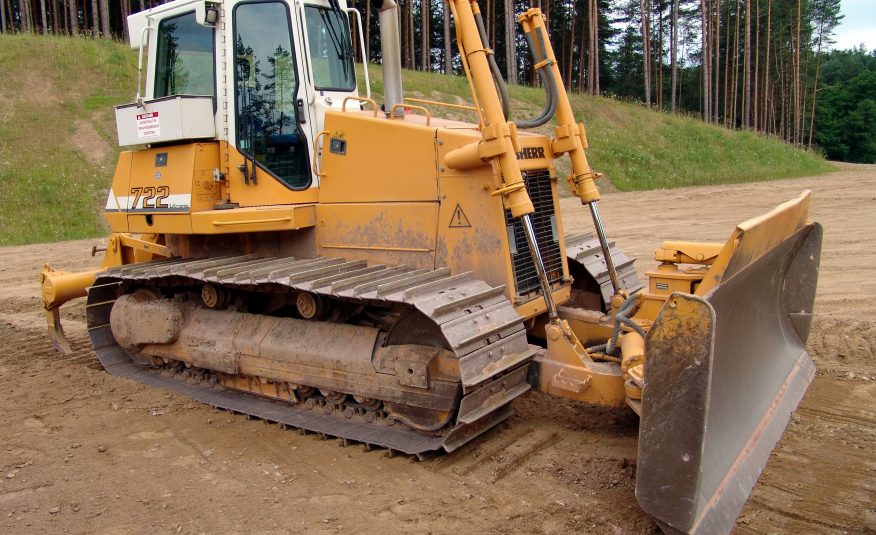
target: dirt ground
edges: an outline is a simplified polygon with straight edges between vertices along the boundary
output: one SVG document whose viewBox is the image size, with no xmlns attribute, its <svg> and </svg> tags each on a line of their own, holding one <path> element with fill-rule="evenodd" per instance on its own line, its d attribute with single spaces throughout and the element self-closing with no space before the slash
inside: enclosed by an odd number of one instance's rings
<svg viewBox="0 0 876 535">
<path fill-rule="evenodd" d="M 311 532 L 475 533 L 492 532 L 551 533 L 654 533 L 657 526 L 639 510 L 634 495 L 638 419 L 629 412 L 604 410 L 530 394 L 515 403 L 517 414 L 507 423 L 455 453 L 420 462 L 316 438 L 199 405 L 176 395 L 102 373 L 86 341 L 82 303 L 67 305 L 65 320 L 76 351 L 71 357 L 52 352 L 39 308 L 37 276 L 44 262 L 70 271 L 97 265 L 88 252 L 100 239 L 0 249 L 0 532 L 120 533 Z M 661 239 L 725 240 L 734 225 L 808 189 L 813 190 L 812 218 L 823 223 L 825 234 L 814 330 L 809 345 L 819 372 L 761 477 L 738 522 L 737 533 L 872 533 L 876 528 L 876 362 L 876 240 L 876 166 L 847 166 L 830 175 L 765 183 L 606 195 L 601 207 L 607 229 L 627 253 L 638 257 L 640 272 L 652 265 L 648 258 Z M 561 203 L 567 232 L 589 229 L 587 212 L 571 198 Z"/>
</svg>

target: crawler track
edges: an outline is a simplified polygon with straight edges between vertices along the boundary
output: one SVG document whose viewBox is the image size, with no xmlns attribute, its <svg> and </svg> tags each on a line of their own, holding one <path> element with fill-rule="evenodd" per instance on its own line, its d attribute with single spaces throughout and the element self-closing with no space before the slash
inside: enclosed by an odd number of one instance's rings
<svg viewBox="0 0 876 535">
<path fill-rule="evenodd" d="M 329 436 L 419 456 L 440 449 L 452 451 L 512 415 L 509 403 L 530 389 L 525 377 L 534 350 L 528 345 L 522 321 L 504 295 L 504 287 L 492 287 L 468 273 L 451 276 L 448 270 L 415 270 L 405 266 L 369 266 L 363 261 L 346 262 L 341 259 L 258 258 L 251 255 L 193 260 L 174 259 L 115 268 L 101 274 L 89 290 L 86 311 L 91 341 L 102 364 L 108 372 L 180 393 L 213 406 Z M 135 363 L 130 354 L 116 342 L 109 325 L 110 310 L 126 284 L 142 283 L 178 286 L 205 283 L 248 290 L 278 286 L 360 304 L 386 303 L 415 308 L 435 324 L 459 360 L 462 396 L 452 423 L 440 433 L 427 434 L 391 424 L 393 420 L 364 414 L 354 405 L 332 405 L 322 400 L 304 405 L 280 402 L 247 394 L 215 384 L 215 379 L 192 382 L 192 378 Z"/>
</svg>

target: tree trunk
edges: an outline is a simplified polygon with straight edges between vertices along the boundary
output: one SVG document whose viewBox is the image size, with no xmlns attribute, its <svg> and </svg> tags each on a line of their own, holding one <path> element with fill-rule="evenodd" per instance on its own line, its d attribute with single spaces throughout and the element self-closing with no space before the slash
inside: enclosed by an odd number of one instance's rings
<svg viewBox="0 0 876 535">
<path fill-rule="evenodd" d="M 19 24 L 19 29 L 24 33 L 30 32 L 30 30 L 27 26 L 27 0 L 18 0 L 18 18 L 21 22 Z"/>
<path fill-rule="evenodd" d="M 752 128 L 755 132 L 758 131 L 759 94 L 759 69 L 760 47 L 760 21 L 759 0 L 755 0 L 755 35 L 754 56 L 755 60 L 754 71 L 752 79 L 753 85 L 753 89 L 751 97 L 751 104 L 752 108 L 751 113 Z"/>
<path fill-rule="evenodd" d="M 47 15 L 46 6 L 45 0 L 40 0 L 40 12 L 41 18 L 42 32 L 44 35 L 48 33 Z"/>
<path fill-rule="evenodd" d="M 721 13 L 721 0 L 715 0 L 715 14 L 713 20 L 714 50 L 714 67 L 712 72 L 713 82 L 712 94 L 713 102 L 712 106 L 713 120 L 716 124 L 719 123 L 720 115 L 720 59 Z"/>
<path fill-rule="evenodd" d="M 729 126 L 731 105 L 730 100 L 730 93 L 732 85 L 732 80 L 730 76 L 731 71 L 730 40 L 730 5 L 728 2 L 726 15 L 725 50 L 724 81 L 724 122 L 725 126 Z"/>
<path fill-rule="evenodd" d="M 365 32 L 364 41 L 366 58 L 365 62 L 369 63 L 371 59 L 370 52 L 370 37 L 371 15 L 371 0 L 366 0 L 365 17 L 365 21 L 364 34 Z M 142 0 L 140 0 L 142 9 Z"/>
<path fill-rule="evenodd" d="M 23 33 L 27 33 L 26 14 L 26 9 L 24 4 L 25 0 L 18 0 L 18 15 L 19 25 L 18 30 Z M 13 23 L 13 31 L 15 28 L 15 9 L 14 6 L 11 10 L 11 14 Z"/>
<path fill-rule="evenodd" d="M 704 121 L 707 123 L 711 122 L 711 80 L 710 76 L 711 64 L 711 55 L 710 50 L 711 36 L 709 30 L 709 10 L 707 6 L 707 0 L 701 0 L 701 68 L 703 81 L 702 88 L 702 109 Z"/>
<path fill-rule="evenodd" d="M 751 67 L 751 41 L 750 37 L 751 23 L 751 0 L 746 0 L 745 13 L 744 48 L 744 54 L 742 108 L 742 129 L 748 129 L 750 125 L 751 91 L 751 79 L 750 75 Z"/>
<path fill-rule="evenodd" d="M 402 55 L 402 64 L 403 68 L 410 68 L 409 59 L 409 55 L 410 43 L 409 39 L 408 14 L 412 0 L 408 0 L 401 3 L 400 1 L 400 15 L 401 17 L 400 26 L 402 33 L 401 51 Z"/>
<path fill-rule="evenodd" d="M 69 0 L 68 3 L 69 5 L 71 34 L 76 37 L 79 33 L 79 27 L 78 8 L 76 0 Z"/>
<path fill-rule="evenodd" d="M 7 18 L 5 4 L 2 0 L 0 0 L 0 33 L 4 33 L 7 32 L 7 24 L 6 22 Z"/>
<path fill-rule="evenodd" d="M 733 35 L 733 72 L 731 76 L 733 87 L 733 92 L 731 96 L 730 107 L 730 126 L 736 129 L 736 118 L 738 109 L 737 107 L 739 92 L 739 11 L 740 1 L 736 0 L 736 20 L 735 29 Z M 729 50 L 724 53 L 730 54 Z M 730 22 L 729 18 L 726 22 Z"/>
<path fill-rule="evenodd" d="M 512 84 L 517 84 L 517 67 L 515 29 L 516 20 L 515 13 L 515 0 L 504 0 L 505 28 L 505 51 L 507 71 L 507 83 Z"/>
<path fill-rule="evenodd" d="M 122 20 L 122 24 L 124 29 L 125 41 L 130 43 L 130 35 L 129 31 L 127 18 L 131 13 L 131 0 L 123 0 L 122 4 L 123 4 Z"/>
<path fill-rule="evenodd" d="M 424 71 L 431 71 L 431 62 L 430 21 L 431 23 L 430 14 L 430 0 L 422 0 L 421 6 L 422 34 L 421 65 Z"/>
<path fill-rule="evenodd" d="M 771 4 L 772 0 L 767 0 L 767 22 L 766 26 L 767 30 L 766 39 L 766 52 L 764 66 L 763 96 L 762 114 L 762 131 L 767 133 L 768 105 L 770 92 L 769 83 L 770 60 L 771 42 Z"/>
<path fill-rule="evenodd" d="M 92 15 L 91 20 L 92 26 L 91 26 L 93 34 L 96 37 L 100 36 L 100 28 L 99 19 L 100 21 L 99 12 L 98 0 L 91 0 L 91 5 Z"/>
<path fill-rule="evenodd" d="M 594 94 L 598 95 L 601 93 L 600 76 L 601 67 L 600 64 L 599 18 L 599 9 L 598 0 L 593 3 L 594 35 L 594 68 L 595 72 L 594 76 L 595 88 Z"/>
<path fill-rule="evenodd" d="M 566 73 L 567 86 L 571 92 L 573 85 L 573 71 L 574 61 L 575 35 L 577 11 L 573 11 L 571 19 L 571 33 L 569 42 L 568 59 Z"/>
<path fill-rule="evenodd" d="M 408 39 L 409 46 L 408 55 L 408 69 L 416 69 L 416 44 L 414 28 L 414 0 L 409 0 L 408 5 L 407 20 L 409 36 Z"/>
<path fill-rule="evenodd" d="M 795 144 L 802 145 L 802 115 L 801 92 L 801 66 L 800 62 L 801 58 L 801 0 L 797 0 L 797 21 L 796 36 L 795 59 L 795 64 L 794 111 L 794 140 Z"/>
<path fill-rule="evenodd" d="M 594 82 L 595 72 L 596 56 L 598 48 L 595 38 L 595 33 L 598 23 L 594 13 L 595 11 L 594 6 L 597 0 L 588 0 L 588 65 L 587 74 L 588 78 L 587 87 L 589 94 L 593 95 L 595 92 L 595 80 Z"/>
<path fill-rule="evenodd" d="M 681 108 L 682 96 L 683 82 L 685 65 L 684 58 L 686 58 L 686 48 L 684 43 L 682 43 L 682 48 L 680 57 L 678 62 L 679 66 L 677 90 L 677 106 Z"/>
<path fill-rule="evenodd" d="M 650 47 L 649 24 L 650 0 L 640 0 L 641 26 L 643 45 L 643 60 L 644 88 L 645 102 L 647 107 L 651 108 L 651 60 Z M 646 1 L 649 7 L 646 10 Z"/>
<path fill-rule="evenodd" d="M 107 38 L 111 37 L 109 10 L 108 0 L 100 0 L 100 7 L 101 23 L 102 33 L 103 37 Z"/>
<path fill-rule="evenodd" d="M 658 0 L 658 50 L 656 56 L 657 78 L 656 95 L 657 107 L 662 110 L 664 101 L 663 96 L 663 54 L 664 50 L 663 29 L 663 12 L 661 4 Z"/>
<path fill-rule="evenodd" d="M 676 114 L 677 108 L 677 51 L 678 31 L 677 27 L 678 23 L 678 12 L 680 0 L 673 0 L 672 5 L 672 11 L 673 9 L 671 24 L 670 45 L 671 49 L 670 53 L 671 59 L 671 112 Z"/>
<path fill-rule="evenodd" d="M 409 33 L 409 39 L 410 49 L 409 53 L 410 59 L 410 69 L 417 69 L 416 39 L 415 32 L 414 2 L 414 0 L 410 0 L 409 5 L 408 19 Z"/>
<path fill-rule="evenodd" d="M 584 92 L 585 78 L 585 35 L 589 40 L 588 32 L 585 31 L 585 22 L 589 20 L 589 11 L 585 18 L 582 14 L 581 21 L 580 41 L 578 57 L 579 61 L 577 62 L 578 66 L 577 81 L 578 79 L 577 87 L 577 91 L 582 93 Z M 534 80 L 533 86 L 537 85 L 535 76 L 533 76 Z"/>
<path fill-rule="evenodd" d="M 448 75 L 453 74 L 452 62 L 453 52 L 452 54 L 450 19 L 451 21 L 449 6 L 447 2 L 444 2 L 443 6 L 444 26 L 444 73 Z"/>
<path fill-rule="evenodd" d="M 59 0 L 59 5 L 57 6 L 62 15 L 63 23 L 63 29 L 69 36 L 70 32 L 69 11 L 67 8 L 67 0 Z"/>
</svg>

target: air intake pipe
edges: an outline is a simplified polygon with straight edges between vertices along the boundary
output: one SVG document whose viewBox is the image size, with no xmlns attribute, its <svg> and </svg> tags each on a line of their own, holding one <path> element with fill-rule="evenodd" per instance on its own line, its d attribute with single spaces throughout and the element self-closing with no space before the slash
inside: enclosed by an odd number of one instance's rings
<svg viewBox="0 0 876 535">
<path fill-rule="evenodd" d="M 398 19 L 398 5 L 395 0 L 383 0 L 378 8 L 381 45 L 382 68 L 384 89 L 384 109 L 388 116 L 395 106 L 403 102 L 400 43 L 400 33 Z M 404 109 L 400 107 L 395 110 L 396 115 L 404 115 Z"/>
</svg>

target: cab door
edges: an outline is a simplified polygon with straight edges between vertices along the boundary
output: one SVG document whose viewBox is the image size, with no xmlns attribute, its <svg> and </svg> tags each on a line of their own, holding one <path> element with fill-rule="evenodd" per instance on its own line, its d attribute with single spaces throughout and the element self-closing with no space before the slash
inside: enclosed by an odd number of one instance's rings
<svg viewBox="0 0 876 535">
<path fill-rule="evenodd" d="M 233 144 L 246 159 L 238 169 L 243 188 L 231 188 L 241 193 L 241 198 L 254 199 L 240 204 L 272 204 L 282 200 L 265 198 L 268 188 L 255 193 L 256 186 L 269 181 L 276 181 L 289 190 L 306 190 L 312 183 L 309 148 L 312 144 L 308 113 L 300 67 L 302 59 L 294 44 L 292 18 L 289 3 L 278 0 L 273 1 L 255 0 L 234 3 L 231 12 L 231 56 L 229 74 L 232 79 L 229 112 L 229 143 Z"/>
</svg>

